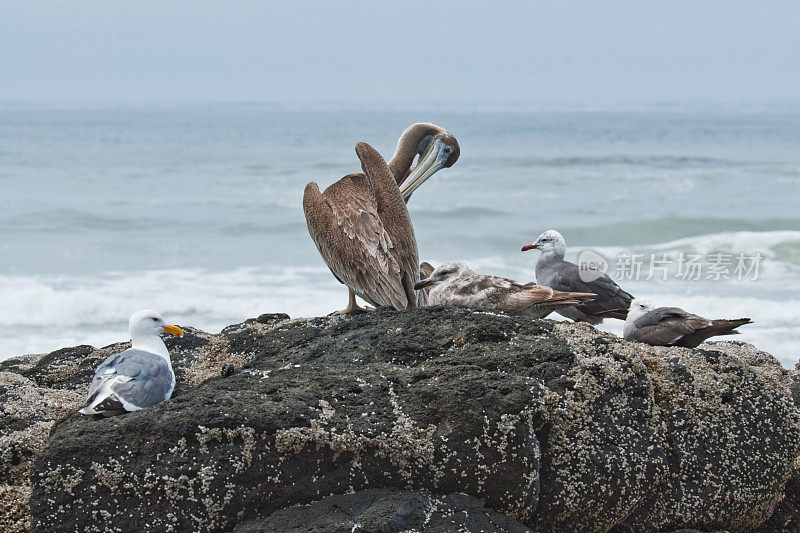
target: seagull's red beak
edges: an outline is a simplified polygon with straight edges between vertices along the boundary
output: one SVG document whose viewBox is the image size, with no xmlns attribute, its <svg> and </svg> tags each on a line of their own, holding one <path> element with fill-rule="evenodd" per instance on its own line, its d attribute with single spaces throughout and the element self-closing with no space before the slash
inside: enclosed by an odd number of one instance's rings
<svg viewBox="0 0 800 533">
<path fill-rule="evenodd" d="M 538 245 L 533 244 L 529 244 L 522 247 L 521 251 L 527 251 L 529 250 L 538 248 Z"/>
</svg>

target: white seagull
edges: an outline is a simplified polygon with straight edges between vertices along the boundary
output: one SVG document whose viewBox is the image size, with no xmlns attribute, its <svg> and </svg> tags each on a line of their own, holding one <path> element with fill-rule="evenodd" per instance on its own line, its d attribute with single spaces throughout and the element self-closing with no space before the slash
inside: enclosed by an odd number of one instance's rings
<svg viewBox="0 0 800 533">
<path fill-rule="evenodd" d="M 604 273 L 593 269 L 581 269 L 578 265 L 564 260 L 567 246 L 562 235 L 557 230 L 548 230 L 541 234 L 534 242 L 523 247 L 522 251 L 537 249 L 542 252 L 536 264 L 535 271 L 537 283 L 562 291 L 590 292 L 595 295 L 594 301 L 577 306 L 562 308 L 555 312 L 575 321 L 581 321 L 596 325 L 602 323 L 604 318 L 613 318 L 625 320 L 633 296 L 619 287 L 614 280 Z"/>
<path fill-rule="evenodd" d="M 179 327 L 169 324 L 157 313 L 151 310 L 140 310 L 133 314 L 129 321 L 129 329 L 132 347 L 110 356 L 97 368 L 87 396 L 86 404 L 79 412 L 86 415 L 101 414 L 107 416 L 134 411 L 153 406 L 167 400 L 171 397 L 175 384 L 175 378 L 167 348 L 159 334 L 163 332 L 182 337 L 183 333 Z"/>
</svg>

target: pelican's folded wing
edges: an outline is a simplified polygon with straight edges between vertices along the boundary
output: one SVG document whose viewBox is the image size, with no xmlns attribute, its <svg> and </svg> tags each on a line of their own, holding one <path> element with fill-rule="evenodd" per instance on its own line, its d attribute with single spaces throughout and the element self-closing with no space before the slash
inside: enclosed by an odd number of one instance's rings
<svg viewBox="0 0 800 533">
<path fill-rule="evenodd" d="M 361 175 L 349 175 L 328 187 L 323 195 L 313 182 L 306 187 L 303 203 L 310 234 L 324 260 L 337 278 L 359 295 L 375 306 L 392 306 L 398 309 L 408 308 L 408 299 L 402 281 L 402 270 L 390 252 L 394 246 L 376 211 L 374 196 L 365 177 Z"/>
</svg>

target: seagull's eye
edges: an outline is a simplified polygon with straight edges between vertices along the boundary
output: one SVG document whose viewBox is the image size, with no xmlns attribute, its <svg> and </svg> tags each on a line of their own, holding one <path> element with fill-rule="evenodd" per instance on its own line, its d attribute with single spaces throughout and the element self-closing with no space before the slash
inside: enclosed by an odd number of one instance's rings
<svg viewBox="0 0 800 533">
<path fill-rule="evenodd" d="M 155 317 L 151 317 L 151 321 L 152 320 L 155 322 L 159 321 L 157 320 L 159 319 Z"/>
</svg>

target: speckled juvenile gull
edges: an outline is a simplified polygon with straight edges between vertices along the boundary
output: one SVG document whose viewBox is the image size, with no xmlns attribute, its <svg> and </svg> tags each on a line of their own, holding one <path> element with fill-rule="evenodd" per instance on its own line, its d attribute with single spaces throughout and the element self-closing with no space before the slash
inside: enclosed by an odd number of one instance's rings
<svg viewBox="0 0 800 533">
<path fill-rule="evenodd" d="M 170 398 L 175 386 L 175 378 L 167 348 L 158 333 L 165 332 L 182 337 L 182 330 L 176 326 L 168 324 L 159 314 L 151 310 L 142 310 L 133 314 L 128 322 L 132 346 L 128 349 L 110 356 L 97 368 L 87 396 L 86 405 L 78 412 L 88 415 L 102 414 L 106 416 L 138 410 L 158 404 Z"/>
<path fill-rule="evenodd" d="M 632 303 L 624 326 L 623 337 L 627 340 L 641 342 L 657 346 L 678 346 L 694 348 L 712 336 L 738 334 L 735 328 L 751 322 L 750 318 L 744 318 L 729 320 L 724 319 L 712 320 L 689 313 L 682 309 L 674 307 L 663 307 L 655 308 L 650 301 L 642 299 L 635 299 Z"/>
<path fill-rule="evenodd" d="M 426 278 L 415 285 L 416 290 L 430 287 L 428 298 L 428 305 L 450 304 L 488 311 L 501 311 L 529 316 L 533 318 L 542 318 L 558 308 L 575 305 L 590 300 L 594 295 L 587 293 L 563 292 L 531 283 L 524 285 L 503 277 L 476 274 L 464 262 L 448 262 L 440 265 Z"/>
<path fill-rule="evenodd" d="M 556 311 L 560 314 L 573 320 L 587 322 L 595 325 L 602 323 L 604 318 L 613 318 L 625 320 L 633 296 L 619 287 L 616 282 L 603 272 L 591 269 L 580 269 L 578 265 L 564 260 L 567 246 L 562 235 L 556 229 L 543 232 L 533 243 L 523 247 L 522 251 L 539 249 L 542 253 L 536 264 L 535 271 L 537 283 L 561 291 L 589 292 L 596 296 L 592 301 L 578 306 L 563 308 Z"/>
</svg>

